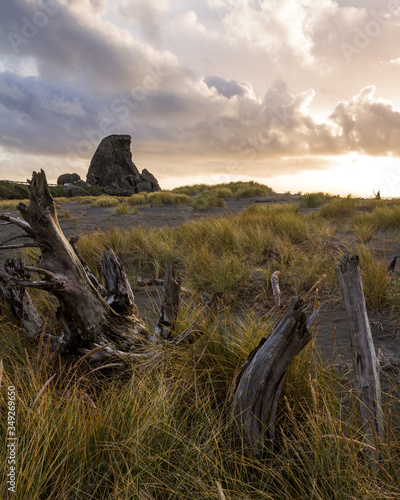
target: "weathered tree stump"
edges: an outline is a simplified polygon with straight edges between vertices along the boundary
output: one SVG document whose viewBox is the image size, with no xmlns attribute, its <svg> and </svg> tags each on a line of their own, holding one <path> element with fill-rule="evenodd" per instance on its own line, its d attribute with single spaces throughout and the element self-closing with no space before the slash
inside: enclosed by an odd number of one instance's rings
<svg viewBox="0 0 400 500">
<path fill-rule="evenodd" d="M 243 365 L 237 379 L 234 391 L 233 404 L 234 415 L 243 430 L 243 436 L 245 441 L 249 446 L 258 448 L 260 452 L 265 445 L 273 442 L 275 433 L 274 424 L 278 402 L 288 366 L 292 360 L 311 340 L 311 335 L 307 327 L 307 320 L 302 308 L 302 302 L 299 298 L 295 298 L 288 310 L 282 318 L 272 334 L 267 339 L 263 339 L 258 346 L 252 351 Z"/>
<path fill-rule="evenodd" d="M 106 291 L 89 276 L 79 255 L 64 235 L 59 224 L 54 203 L 49 191 L 44 170 L 39 173 L 34 172 L 30 186 L 30 200 L 27 206 L 21 202 L 17 207 L 24 220 L 3 216 L 2 218 L 24 230 L 26 234 L 34 240 L 34 245 L 41 249 L 40 268 L 23 266 L 23 270 L 42 277 L 37 280 L 32 280 L 28 277 L 12 273 L 4 267 L 1 272 L 3 283 L 8 283 L 11 287 L 24 288 L 32 287 L 50 292 L 58 299 L 60 306 L 57 312 L 57 316 L 62 332 L 55 343 L 61 353 L 75 353 L 82 349 L 89 350 L 101 345 L 110 344 L 109 350 L 128 352 L 136 348 L 147 339 L 148 335 L 134 303 L 133 295 L 121 266 L 114 253 L 103 257 L 103 268 L 106 274 Z M 106 298 L 102 297 L 102 292 L 106 293 Z"/>
</svg>

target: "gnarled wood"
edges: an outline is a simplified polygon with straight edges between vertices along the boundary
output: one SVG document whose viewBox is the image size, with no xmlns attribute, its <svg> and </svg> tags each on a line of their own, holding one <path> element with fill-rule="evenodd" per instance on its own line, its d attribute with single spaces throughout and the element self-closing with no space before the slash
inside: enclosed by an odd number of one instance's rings
<svg viewBox="0 0 400 500">
<path fill-rule="evenodd" d="M 39 339 L 44 327 L 44 323 L 37 311 L 28 293 L 25 288 L 17 285 L 8 279 L 8 276 L 12 276 L 16 281 L 29 279 L 30 275 L 25 272 L 24 263 L 22 259 L 16 259 L 12 260 L 7 260 L 5 264 L 0 271 L 0 290 L 2 298 L 20 326 L 25 330 L 27 338 L 34 341 Z"/>
<path fill-rule="evenodd" d="M 266 339 L 262 339 L 259 345 L 251 352 L 237 377 L 233 399 L 233 409 L 236 420 L 240 422 L 243 432 L 245 441 L 248 445 L 262 448 L 266 441 L 272 442 L 274 438 L 274 421 L 276 414 L 277 406 L 288 365 L 292 360 L 310 341 L 311 335 L 307 328 L 307 320 L 302 308 L 302 301 L 296 297 L 272 334 Z"/>
<path fill-rule="evenodd" d="M 132 306 L 127 314 L 119 314 L 104 299 L 89 277 L 79 257 L 62 232 L 58 220 L 54 202 L 49 191 L 44 170 L 39 173 L 34 172 L 30 186 L 30 200 L 27 206 L 21 202 L 17 207 L 26 223 L 18 219 L 5 219 L 9 222 L 21 227 L 28 235 L 33 237 L 35 244 L 41 249 L 40 268 L 29 268 L 31 272 L 35 273 L 42 278 L 34 280 L 13 276 L 4 271 L 2 276 L 14 286 L 39 288 L 50 292 L 58 298 L 60 305 L 57 314 L 62 330 L 59 345 L 61 352 L 76 352 L 81 348 L 90 349 L 93 344 L 103 345 L 111 342 L 116 349 L 129 352 L 143 342 L 147 335 L 145 328 Z"/>
<path fill-rule="evenodd" d="M 102 268 L 106 283 L 106 293 L 105 298 L 108 304 L 118 313 L 134 315 L 139 318 L 139 312 L 136 306 L 134 296 L 125 271 L 122 265 L 114 252 L 111 248 L 108 253 L 104 250 L 102 261 Z"/>
</svg>

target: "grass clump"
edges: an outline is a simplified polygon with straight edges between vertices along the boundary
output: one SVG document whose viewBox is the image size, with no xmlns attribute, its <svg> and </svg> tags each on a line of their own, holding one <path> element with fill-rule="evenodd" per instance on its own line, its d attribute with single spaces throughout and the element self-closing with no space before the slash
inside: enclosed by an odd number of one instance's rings
<svg viewBox="0 0 400 500">
<path fill-rule="evenodd" d="M 22 200 L 17 199 L 19 200 L 0 200 L 0 210 L 15 210 L 19 203 L 21 203 L 21 202 L 26 204 L 30 201 L 26 199 L 20 199 Z"/>
<path fill-rule="evenodd" d="M 126 203 L 130 206 L 138 205 L 146 203 L 148 198 L 147 195 L 147 193 L 139 193 L 131 195 L 129 198 L 126 199 Z"/>
<path fill-rule="evenodd" d="M 191 203 L 192 207 L 196 210 L 203 210 L 214 207 L 224 207 L 225 203 L 222 197 L 218 197 L 218 195 L 212 191 L 205 191 L 198 194 L 192 199 Z"/>
<path fill-rule="evenodd" d="M 267 191 L 264 187 L 260 186 L 250 186 L 242 188 L 236 191 L 235 195 L 237 199 L 258 196 L 265 196 L 267 192 Z"/>
<path fill-rule="evenodd" d="M 400 205 L 395 204 L 393 205 L 379 206 L 371 212 L 373 213 L 359 214 L 353 218 L 354 224 L 359 225 L 367 224 L 372 225 L 377 228 L 384 229 L 400 229 Z"/>
<path fill-rule="evenodd" d="M 190 185 L 177 187 L 172 190 L 173 193 L 189 195 L 190 196 L 195 195 L 204 191 L 211 187 L 205 184 L 196 184 L 194 185 Z"/>
<path fill-rule="evenodd" d="M 216 196 L 219 198 L 229 198 L 233 196 L 233 193 L 231 188 L 227 187 L 214 187 L 216 188 L 211 188 L 207 191 L 211 192 L 209 193 Z"/>
<path fill-rule="evenodd" d="M 115 207 L 114 214 L 117 215 L 126 214 L 129 212 L 130 208 L 130 207 L 127 203 L 123 202 L 125 203 L 120 203 L 119 205 Z"/>
<path fill-rule="evenodd" d="M 345 198 L 335 198 L 330 201 L 321 208 L 319 212 L 320 216 L 324 218 L 335 219 L 340 219 L 352 215 L 357 212 L 358 204 L 358 200 L 350 197 Z"/>
<path fill-rule="evenodd" d="M 183 186 L 173 189 L 173 192 L 177 193 L 186 194 L 191 196 L 206 192 L 214 192 L 218 197 L 225 198 L 235 196 L 240 197 L 263 195 L 272 192 L 271 188 L 265 185 L 252 181 L 247 182 L 237 181 L 239 182 L 222 183 L 214 185 L 199 184 L 188 186 Z M 239 196 L 237 194 L 239 191 Z"/>
<path fill-rule="evenodd" d="M 360 256 L 360 264 L 364 293 L 367 305 L 371 308 L 377 310 L 382 310 L 382 308 L 389 306 L 391 301 L 388 293 L 389 277 L 387 270 L 387 261 L 383 258 L 377 258 L 372 250 L 364 245 L 362 245 L 357 249 Z"/>
<path fill-rule="evenodd" d="M 110 207 L 117 207 L 120 203 L 120 199 L 116 197 L 105 195 L 103 195 L 90 200 L 90 204 L 91 208 Z"/>
<path fill-rule="evenodd" d="M 176 204 L 180 205 L 188 203 L 191 201 L 189 196 L 185 194 L 181 194 L 167 191 L 158 191 L 148 194 L 147 197 L 148 201 L 151 202 L 153 206 L 157 206 L 169 204 Z"/>
<path fill-rule="evenodd" d="M 300 207 L 305 208 L 315 208 L 320 206 L 332 199 L 332 195 L 320 192 L 315 192 L 317 193 L 308 193 L 302 196 L 300 200 Z"/>
</svg>

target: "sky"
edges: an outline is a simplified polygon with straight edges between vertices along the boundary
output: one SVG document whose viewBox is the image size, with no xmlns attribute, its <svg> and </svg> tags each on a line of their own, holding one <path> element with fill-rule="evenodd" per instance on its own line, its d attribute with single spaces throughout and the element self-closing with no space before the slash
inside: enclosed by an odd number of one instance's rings
<svg viewBox="0 0 400 500">
<path fill-rule="evenodd" d="M 84 180 L 92 156 L 102 138 L 111 134 L 131 134 L 133 160 L 140 171 L 145 168 L 155 175 L 163 189 L 201 182 L 212 184 L 237 180 L 253 180 L 266 183 L 278 192 L 324 192 L 370 196 L 379 189 L 384 197 L 400 196 L 400 0 L 2 0 L 0 6 L 0 179 L 26 180 L 34 170 L 45 169 L 49 182 L 55 182 L 59 174 L 77 172 Z"/>
</svg>

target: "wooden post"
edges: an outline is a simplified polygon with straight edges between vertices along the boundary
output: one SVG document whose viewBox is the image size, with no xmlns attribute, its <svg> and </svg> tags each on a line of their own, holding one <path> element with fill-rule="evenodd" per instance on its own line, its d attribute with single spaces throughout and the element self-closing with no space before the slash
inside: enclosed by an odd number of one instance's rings
<svg viewBox="0 0 400 500">
<path fill-rule="evenodd" d="M 274 423 L 279 399 L 288 365 L 292 360 L 308 343 L 311 339 L 311 335 L 307 328 L 307 320 L 302 308 L 302 301 L 296 297 L 272 334 L 266 339 L 262 339 L 258 347 L 251 352 L 236 379 L 233 401 L 233 409 L 235 417 L 243 430 L 245 442 L 249 445 L 257 448 L 261 454 L 267 440 L 271 444 L 274 439 Z"/>
<path fill-rule="evenodd" d="M 384 442 L 384 431 L 380 384 L 377 359 L 373 342 L 365 301 L 360 271 L 359 256 L 355 255 L 351 258 L 345 255 L 336 269 L 349 326 L 350 332 L 354 367 L 356 378 L 361 417 L 364 432 L 369 445 L 374 446 L 374 432 Z"/>
</svg>

